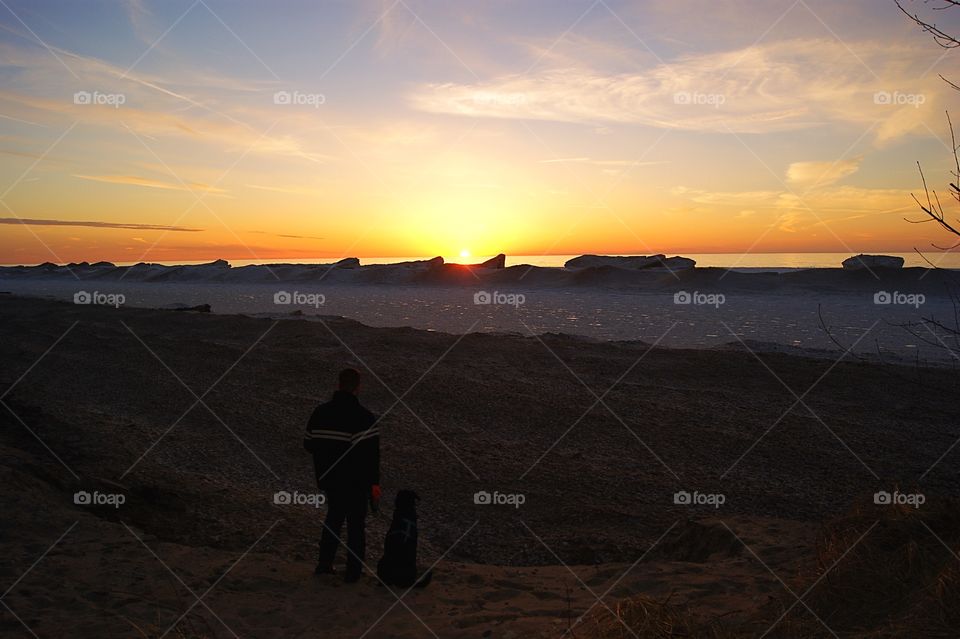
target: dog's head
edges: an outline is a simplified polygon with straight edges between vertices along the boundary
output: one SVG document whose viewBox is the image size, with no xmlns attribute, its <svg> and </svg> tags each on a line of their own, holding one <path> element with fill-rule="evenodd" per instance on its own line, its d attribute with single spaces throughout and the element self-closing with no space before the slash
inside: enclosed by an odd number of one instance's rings
<svg viewBox="0 0 960 639">
<path fill-rule="evenodd" d="M 395 508 L 396 512 L 409 513 L 416 513 L 416 505 L 420 498 L 414 490 L 399 490 L 395 499 Z"/>
</svg>

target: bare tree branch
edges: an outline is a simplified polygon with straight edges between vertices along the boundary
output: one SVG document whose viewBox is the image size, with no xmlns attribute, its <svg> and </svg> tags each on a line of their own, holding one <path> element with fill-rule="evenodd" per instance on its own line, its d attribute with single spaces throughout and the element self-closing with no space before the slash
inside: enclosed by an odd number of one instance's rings
<svg viewBox="0 0 960 639">
<path fill-rule="evenodd" d="M 946 49 L 950 49 L 960 47 L 960 41 L 957 37 L 945 32 L 938 27 L 931 21 L 921 18 L 918 14 L 908 12 L 901 3 L 900 0 L 894 0 L 900 11 L 918 25 L 925 32 L 930 33 L 936 43 L 940 46 Z M 940 5 L 931 7 L 934 10 L 943 10 L 953 8 L 960 7 L 960 0 L 939 0 Z M 924 4 L 930 4 L 929 0 L 925 0 Z"/>
</svg>

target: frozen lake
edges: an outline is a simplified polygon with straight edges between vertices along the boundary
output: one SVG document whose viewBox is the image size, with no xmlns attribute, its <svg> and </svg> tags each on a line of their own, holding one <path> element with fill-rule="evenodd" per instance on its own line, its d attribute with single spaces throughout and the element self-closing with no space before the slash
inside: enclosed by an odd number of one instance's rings
<svg viewBox="0 0 960 639">
<path fill-rule="evenodd" d="M 838 350 L 820 327 L 818 305 L 825 321 L 841 344 L 850 345 L 862 337 L 855 352 L 888 355 L 944 363 L 958 359 L 953 353 L 918 339 L 897 325 L 930 316 L 953 326 L 955 310 L 948 296 L 927 296 L 921 299 L 900 298 L 889 304 L 876 304 L 873 293 L 725 293 L 721 298 L 701 294 L 689 304 L 676 303 L 674 293 L 544 288 L 515 288 L 488 292 L 491 303 L 474 303 L 478 289 L 467 287 L 355 285 L 242 284 L 208 282 L 160 283 L 1 279 L 0 291 L 72 301 L 78 292 L 97 293 L 102 304 L 117 301 L 104 295 L 122 295 L 125 306 L 146 307 L 210 304 L 214 313 L 286 316 L 297 310 L 305 316 L 343 316 L 374 326 L 403 326 L 454 333 L 470 332 L 565 333 L 605 340 L 641 340 L 670 347 L 710 348 L 742 339 L 808 349 Z M 940 346 L 936 338 L 920 329 L 928 340 Z"/>
</svg>

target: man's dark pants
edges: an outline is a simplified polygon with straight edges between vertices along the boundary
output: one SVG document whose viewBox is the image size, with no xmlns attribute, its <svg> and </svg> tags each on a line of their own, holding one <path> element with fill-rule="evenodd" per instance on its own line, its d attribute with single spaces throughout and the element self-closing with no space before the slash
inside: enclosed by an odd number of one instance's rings
<svg viewBox="0 0 960 639">
<path fill-rule="evenodd" d="M 363 489 L 352 488 L 327 490 L 327 505 L 328 509 L 319 545 L 319 556 L 318 565 L 332 568 L 337 549 L 341 542 L 340 535 L 345 521 L 347 528 L 347 576 L 356 576 L 361 575 L 365 556 L 365 519 L 367 512 L 367 492 Z"/>
</svg>

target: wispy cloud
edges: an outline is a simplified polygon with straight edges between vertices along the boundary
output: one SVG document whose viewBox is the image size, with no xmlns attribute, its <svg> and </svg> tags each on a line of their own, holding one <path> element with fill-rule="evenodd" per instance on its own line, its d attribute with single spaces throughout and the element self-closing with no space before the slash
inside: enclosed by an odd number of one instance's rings
<svg viewBox="0 0 960 639">
<path fill-rule="evenodd" d="M 275 237 L 293 239 L 301 239 L 322 240 L 326 238 L 315 236 L 305 235 L 285 234 L 281 234 L 264 231 L 254 230 L 253 231 L 249 231 L 250 233 L 267 235 Z"/>
<path fill-rule="evenodd" d="M 787 179 L 789 183 L 809 188 L 815 188 L 830 185 L 858 171 L 863 156 L 855 158 L 831 162 L 832 161 L 809 161 L 795 162 L 789 165 L 787 172 Z"/>
<path fill-rule="evenodd" d="M 15 218 L 0 218 L 0 224 L 38 226 L 88 227 L 93 228 L 147 230 L 185 232 L 200 232 L 206 229 L 179 226 L 113 222 L 46 219 Z"/>
<path fill-rule="evenodd" d="M 262 123 L 275 121 L 278 115 L 271 93 L 279 88 L 273 79 L 257 82 L 209 73 L 197 67 L 182 67 L 168 76 L 129 71 L 112 63 L 58 47 L 50 47 L 80 79 L 73 77 L 46 51 L 33 46 L 0 42 L 0 56 L 4 66 L 17 71 L 17 91 L 7 84 L 0 95 L 6 117 L 43 126 L 57 123 L 57 116 L 113 128 L 124 132 L 127 125 L 143 136 L 173 136 L 211 143 L 230 150 L 250 148 L 251 152 L 267 155 L 295 157 L 316 163 L 331 161 L 331 156 L 309 150 L 299 136 L 292 134 L 263 133 L 268 127 Z M 122 109 L 109 105 L 75 104 L 72 96 L 76 90 L 124 95 Z M 288 108 L 284 113 L 285 120 L 296 121 L 304 116 Z M 1 28 L 29 41 L 29 37 L 8 26 L 0 24 Z M 254 98 L 244 101 L 234 99 L 239 93 Z M 51 95 L 51 87 L 58 89 Z"/>
<path fill-rule="evenodd" d="M 877 123 L 876 142 L 881 143 L 922 128 L 923 121 L 936 107 L 942 87 L 936 77 L 920 78 L 926 56 L 914 49 L 883 42 L 857 43 L 858 60 L 837 40 L 797 39 L 760 44 L 736 50 L 683 57 L 636 72 L 611 73 L 588 65 L 546 69 L 529 74 L 514 74 L 469 84 L 447 83 L 425 84 L 408 97 L 412 106 L 423 111 L 479 117 L 547 120 L 592 124 L 604 122 L 641 124 L 658 128 L 745 133 L 764 133 L 794 130 L 834 123 Z M 867 71 L 860 59 L 877 71 L 881 81 Z"/>
<path fill-rule="evenodd" d="M 646 166 L 666 164 L 670 162 L 665 160 L 653 161 L 642 161 L 623 159 L 595 159 L 588 157 L 570 157 L 568 158 L 555 158 L 540 160 L 539 163 L 548 164 L 562 164 L 566 163 L 583 164 L 605 167 L 617 167 Z"/>
<path fill-rule="evenodd" d="M 849 221 L 871 218 L 880 221 L 882 217 L 891 214 L 901 215 L 914 209 L 909 190 L 901 189 L 883 189 L 833 185 L 813 190 L 802 197 L 786 190 L 745 191 L 717 192 L 681 187 L 672 190 L 673 195 L 703 206 L 695 208 L 698 212 L 714 214 L 726 211 L 738 219 L 752 217 L 759 213 L 767 213 L 771 224 L 783 232 L 794 233 L 805 231 L 814 231 L 825 226 L 832 227 Z"/>
<path fill-rule="evenodd" d="M 21 118 L 18 118 L 3 114 L 0 114 L 0 119 L 4 119 L 10 121 L 26 124 L 43 128 L 48 128 L 46 125 Z"/>
<path fill-rule="evenodd" d="M 253 184 L 246 184 L 245 186 L 252 189 L 265 191 L 300 195 L 305 194 L 315 193 L 315 191 L 310 189 L 292 186 L 277 186 Z"/>
<path fill-rule="evenodd" d="M 93 181 L 114 184 L 137 186 L 160 189 L 194 192 L 207 192 L 217 194 L 225 194 L 226 190 L 210 185 L 196 182 L 182 183 L 167 182 L 141 176 L 125 175 L 95 175 L 73 174 L 73 177 Z"/>
</svg>

